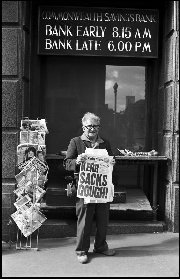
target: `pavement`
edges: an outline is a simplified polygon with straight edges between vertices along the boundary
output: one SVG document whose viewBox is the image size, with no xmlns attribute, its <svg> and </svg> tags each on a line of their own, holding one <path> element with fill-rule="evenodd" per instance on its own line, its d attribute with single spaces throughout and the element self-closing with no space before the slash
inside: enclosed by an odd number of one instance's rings
<svg viewBox="0 0 180 279">
<path fill-rule="evenodd" d="M 93 253 L 93 237 L 91 237 L 91 244 L 88 257 L 89 259 L 88 263 L 84 264 L 80 264 L 77 260 L 75 253 L 76 238 L 74 237 L 63 238 L 39 239 L 39 251 L 34 250 L 17 250 L 14 244 L 10 249 L 4 248 L 2 251 L 2 277 L 179 277 L 179 233 L 162 232 L 164 233 L 146 233 L 128 234 L 108 235 L 107 240 L 109 247 L 116 250 L 116 255 L 111 257 Z"/>
</svg>

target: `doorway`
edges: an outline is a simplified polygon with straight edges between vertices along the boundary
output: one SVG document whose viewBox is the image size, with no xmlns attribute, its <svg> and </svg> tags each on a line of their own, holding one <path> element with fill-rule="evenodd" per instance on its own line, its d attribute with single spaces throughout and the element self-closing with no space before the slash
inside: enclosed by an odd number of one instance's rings
<svg viewBox="0 0 180 279">
<path fill-rule="evenodd" d="M 118 149 L 128 149 L 132 151 L 143 151 L 145 146 L 146 122 L 146 115 L 145 70 L 145 66 L 134 66 L 108 65 L 105 59 L 90 59 L 78 57 L 42 56 L 41 61 L 39 95 L 40 103 L 38 116 L 46 119 L 49 132 L 46 139 L 47 154 L 55 154 L 62 150 L 66 150 L 70 139 L 82 134 L 81 119 L 84 113 L 88 111 L 98 114 L 101 118 L 101 136 L 110 140 L 114 155 L 119 155 Z M 114 108 L 115 96 L 113 87 L 116 82 L 118 84 L 116 102 L 116 109 Z M 37 94 L 33 94 L 32 99 L 32 104 L 36 103 Z M 33 113 L 37 114 L 37 107 L 32 105 L 31 108 Z"/>
<path fill-rule="evenodd" d="M 46 137 L 46 146 L 47 154 L 58 154 L 63 151 L 66 151 L 71 138 L 82 134 L 81 119 L 84 113 L 88 111 L 98 114 L 101 118 L 101 136 L 109 140 L 113 151 L 114 155 L 119 155 L 118 149 L 128 149 L 132 151 L 139 151 L 144 149 L 145 143 L 145 129 L 146 125 L 145 112 L 145 101 L 146 97 L 145 90 L 145 66 L 113 65 L 107 64 L 105 59 L 100 60 L 75 57 L 47 56 L 41 56 L 40 92 L 41 106 L 39 106 L 39 112 L 42 117 L 46 119 L 49 133 Z M 47 188 L 48 188 L 48 195 L 52 195 L 51 204 L 58 202 L 62 205 L 65 194 L 66 182 L 64 178 L 66 174 L 62 164 L 63 162 L 62 157 L 60 160 L 48 161 L 51 166 Z M 131 188 L 135 189 L 140 187 L 138 184 L 139 179 L 139 170 L 137 165 L 122 166 L 118 165 L 114 170 L 114 182 L 116 191 L 126 191 Z M 116 105 L 116 109 L 114 104 L 115 100 L 114 89 L 114 83 L 118 83 Z M 58 201 L 57 202 L 58 191 L 62 192 Z M 62 194 L 64 190 L 64 197 Z M 66 198 L 64 202 L 66 205 Z"/>
<path fill-rule="evenodd" d="M 84 59 L 55 56 L 46 56 L 42 58 L 41 85 L 41 101 L 42 99 L 41 113 L 47 121 L 47 125 L 49 130 L 49 134 L 47 137 L 46 145 L 48 154 L 55 154 L 60 151 L 67 150 L 67 147 L 71 138 L 82 134 L 81 123 L 81 119 L 84 113 L 88 111 L 98 113 L 103 105 L 105 97 L 104 94 L 104 85 L 105 67 L 101 64 L 87 63 Z"/>
</svg>

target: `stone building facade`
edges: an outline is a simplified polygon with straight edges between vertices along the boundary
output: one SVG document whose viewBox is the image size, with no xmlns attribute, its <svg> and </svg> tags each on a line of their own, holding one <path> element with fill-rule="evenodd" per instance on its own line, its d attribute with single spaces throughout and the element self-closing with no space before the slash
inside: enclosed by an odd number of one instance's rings
<svg viewBox="0 0 180 279">
<path fill-rule="evenodd" d="M 11 213 L 15 211 L 14 205 L 15 199 L 14 191 L 16 186 L 15 176 L 16 160 L 16 148 L 19 142 L 19 133 L 20 121 L 24 116 L 24 111 L 28 111 L 27 99 L 29 98 L 30 72 L 31 43 L 30 39 L 31 29 L 31 1 L 2 1 L 2 230 L 3 241 L 9 239 L 9 226 L 7 225 Z M 168 231 L 179 232 L 179 132 L 179 6 L 179 1 L 164 1 L 164 6 L 165 12 L 163 20 L 163 32 L 160 43 L 161 55 L 159 62 L 158 69 L 160 76 L 158 84 L 158 90 L 154 90 L 152 103 L 158 104 L 151 109 L 153 110 L 158 108 L 158 120 L 152 117 L 152 124 L 149 133 L 152 142 L 152 146 L 158 146 L 158 152 L 170 159 L 166 178 L 165 217 Z M 12 233 L 15 234 L 15 226 L 11 226 Z M 157 73 L 153 73 L 155 79 Z"/>
</svg>

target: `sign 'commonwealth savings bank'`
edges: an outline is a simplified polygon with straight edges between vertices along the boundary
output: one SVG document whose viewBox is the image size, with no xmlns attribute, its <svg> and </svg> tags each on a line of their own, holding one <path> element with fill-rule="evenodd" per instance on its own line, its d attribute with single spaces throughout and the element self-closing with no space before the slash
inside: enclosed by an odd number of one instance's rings
<svg viewBox="0 0 180 279">
<path fill-rule="evenodd" d="M 38 54 L 47 55 L 66 55 L 111 56 L 136 57 L 145 57 L 154 58 L 158 57 L 158 39 L 159 19 L 158 10 L 130 9 L 90 8 L 76 7 L 56 7 L 42 6 L 39 7 L 38 30 Z"/>
</svg>

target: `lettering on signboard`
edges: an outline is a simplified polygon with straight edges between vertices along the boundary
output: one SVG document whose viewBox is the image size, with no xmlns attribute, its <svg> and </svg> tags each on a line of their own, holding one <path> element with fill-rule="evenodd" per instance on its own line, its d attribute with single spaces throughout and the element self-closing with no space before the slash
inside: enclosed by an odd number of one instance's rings
<svg viewBox="0 0 180 279">
<path fill-rule="evenodd" d="M 39 14 L 39 54 L 67 54 L 102 55 L 112 55 L 116 56 L 120 55 L 133 56 L 138 56 L 157 57 L 158 35 L 158 12 L 154 10 L 147 11 L 143 10 L 139 12 L 135 10 L 131 10 L 128 13 L 128 9 L 123 10 L 117 9 L 117 12 L 108 12 L 104 11 L 93 12 L 93 7 L 90 12 L 80 9 L 79 11 L 75 11 L 76 8 L 71 8 L 68 13 L 65 8 L 57 7 L 40 7 Z"/>
</svg>

